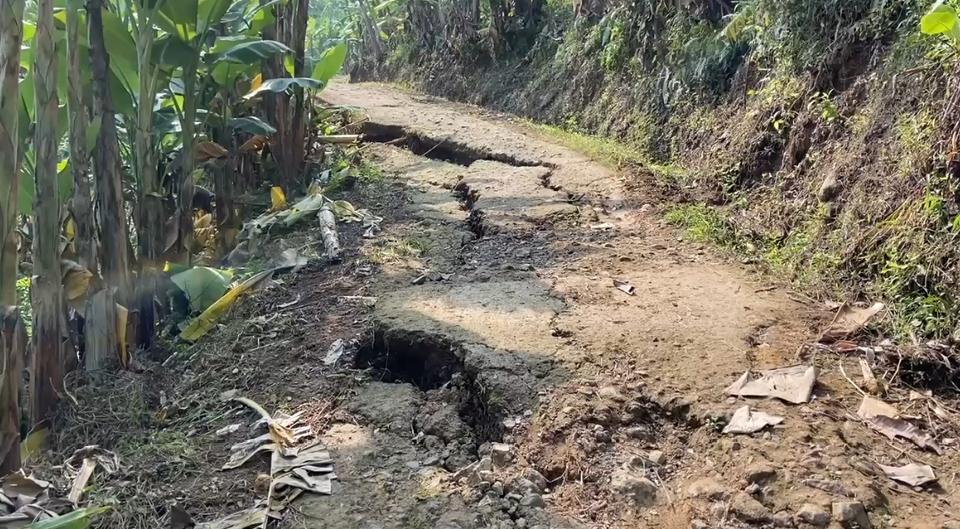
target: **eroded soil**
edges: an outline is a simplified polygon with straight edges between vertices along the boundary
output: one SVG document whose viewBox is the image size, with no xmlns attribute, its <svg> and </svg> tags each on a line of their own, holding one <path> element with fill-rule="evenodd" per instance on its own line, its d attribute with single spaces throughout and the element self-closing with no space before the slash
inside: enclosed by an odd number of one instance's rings
<svg viewBox="0 0 960 529">
<path fill-rule="evenodd" d="M 937 527 L 960 522 L 956 476 L 960 466 L 956 446 L 945 444 L 942 456 L 873 433 L 855 416 L 861 396 L 838 371 L 860 374 L 856 358 L 821 352 L 811 345 L 833 316 L 812 300 L 761 282 L 752 272 L 680 237 L 662 224 L 654 192 L 577 153 L 547 142 L 505 117 L 384 86 L 334 84 L 322 93 L 329 103 L 363 108 L 368 157 L 385 173 L 384 183 L 348 198 L 384 217 L 380 232 L 366 239 L 355 226 L 343 231 L 346 259 L 342 264 L 310 267 L 263 296 L 252 311 L 211 339 L 220 347 L 191 369 L 220 374 L 271 408 L 310 409 L 332 455 L 338 480 L 331 496 L 305 495 L 290 507 L 284 526 L 319 528 L 541 528 L 853 526 L 833 511 L 841 502 L 860 502 L 875 527 Z M 813 400 L 805 405 L 730 397 L 723 391 L 744 372 L 802 363 L 820 367 Z M 780 426 L 750 435 L 720 434 L 723 424 L 743 405 L 785 418 Z M 900 465 L 925 461 L 936 470 L 940 485 L 913 489 L 887 479 L 876 465 Z M 250 495 L 257 468 L 229 474 L 232 488 Z M 335 339 L 346 339 L 348 352 L 334 365 L 323 364 L 327 349 Z M 237 412 L 226 411 L 193 433 L 207 435 L 233 420 Z M 244 431 L 217 441 L 223 448 L 244 438 Z"/>
</svg>

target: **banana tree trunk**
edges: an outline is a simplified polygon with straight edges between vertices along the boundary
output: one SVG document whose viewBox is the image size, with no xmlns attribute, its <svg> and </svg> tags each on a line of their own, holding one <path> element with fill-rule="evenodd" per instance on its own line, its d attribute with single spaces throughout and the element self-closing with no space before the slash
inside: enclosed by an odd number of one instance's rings
<svg viewBox="0 0 960 529">
<path fill-rule="evenodd" d="M 305 153 L 305 137 L 306 133 L 305 114 L 306 110 L 305 91 L 301 88 L 296 88 L 292 100 L 291 135 L 289 168 L 295 176 L 302 174 Z M 305 50 L 307 26 L 309 19 L 309 0 L 298 0 L 296 4 L 292 27 L 290 32 L 291 40 L 289 47 L 294 50 L 294 77 L 302 77 L 305 73 Z"/>
<path fill-rule="evenodd" d="M 0 379 L 0 474 L 6 475 L 19 470 L 21 465 L 20 450 L 20 438 L 21 398 L 23 382 L 23 367 L 24 349 L 28 340 L 23 323 L 18 314 L 18 306 L 0 306 L 0 353 L 3 364 L 3 373 Z"/>
<path fill-rule="evenodd" d="M 35 347 L 33 376 L 31 426 L 53 415 L 58 399 L 58 393 L 62 392 L 64 372 L 61 269 L 59 255 L 60 227 L 60 201 L 57 175 L 59 136 L 57 130 L 59 100 L 57 92 L 58 58 L 55 47 L 54 28 L 54 0 L 39 0 L 35 44 L 35 105 L 36 122 L 34 144 L 36 160 L 34 177 L 36 190 L 34 242 L 34 280 L 32 291 L 35 324 L 33 334 Z"/>
<path fill-rule="evenodd" d="M 156 327 L 155 300 L 158 286 L 157 271 L 160 265 L 157 261 L 164 248 L 162 228 L 164 224 L 163 202 L 157 170 L 156 151 L 153 135 L 153 104 L 156 94 L 156 84 L 151 59 L 155 34 L 148 13 L 142 13 L 138 20 L 137 47 L 139 82 L 139 102 L 149 102 L 138 105 L 137 126 L 135 137 L 135 144 L 137 175 L 140 186 L 138 228 L 138 242 L 140 254 L 140 280 L 138 284 L 136 297 L 140 308 L 136 325 L 137 344 L 143 349 L 150 350 L 155 346 Z"/>
<path fill-rule="evenodd" d="M 383 57 L 383 43 L 370 11 L 369 3 L 365 0 L 357 0 L 363 22 L 363 32 L 364 40 L 369 55 L 372 56 L 374 62 L 378 64 Z"/>
<path fill-rule="evenodd" d="M 75 242 L 78 263 L 97 274 L 97 246 L 93 216 L 91 183 L 88 171 L 88 156 L 86 136 L 88 121 L 87 112 L 83 99 L 79 47 L 79 11 L 82 7 L 82 0 L 72 0 L 66 14 L 67 36 L 67 95 L 68 101 L 70 165 L 73 184 L 73 193 L 70 206 L 71 214 L 76 225 Z"/>
<path fill-rule="evenodd" d="M 109 74 L 109 56 L 104 43 L 102 14 L 103 0 L 88 0 L 87 7 L 92 79 L 95 115 L 99 116 L 101 123 L 93 158 L 93 171 L 96 184 L 96 199 L 99 212 L 101 238 L 100 257 L 103 278 L 106 284 L 117 288 L 117 302 L 124 306 L 128 304 L 131 294 L 127 248 L 129 240 L 123 199 L 118 138 L 114 111 L 110 97 Z"/>
<path fill-rule="evenodd" d="M 16 284 L 17 276 L 17 210 L 19 187 L 19 161 L 18 122 L 20 52 L 22 38 L 23 0 L 0 0 L 0 82 L 0 305 L 13 308 L 15 314 L 17 302 Z M 22 352 L 7 345 L 7 340 L 3 340 L 2 357 L 3 364 L 0 379 L 0 474 L 5 475 L 20 468 L 19 434 L 20 428 L 20 397 L 22 386 Z"/>
<path fill-rule="evenodd" d="M 296 175 L 292 165 L 292 119 L 290 97 L 285 92 L 265 94 L 263 98 L 267 121 L 277 129 L 270 151 L 277 163 L 279 176 L 277 183 L 289 195 L 293 196 L 296 186 Z M 289 32 L 292 10 L 292 3 L 274 4 L 275 22 L 264 27 L 262 34 L 263 39 L 289 43 Z M 275 54 L 261 61 L 262 81 L 287 77 L 282 55 Z M 272 2 L 261 0 L 261 7 Z"/>
<path fill-rule="evenodd" d="M 22 43 L 22 27 L 24 0 L 0 0 L 0 85 L 0 305 L 17 305 L 16 285 L 18 266 L 17 241 L 17 222 L 20 166 L 20 149 L 18 136 L 20 52 Z"/>
</svg>

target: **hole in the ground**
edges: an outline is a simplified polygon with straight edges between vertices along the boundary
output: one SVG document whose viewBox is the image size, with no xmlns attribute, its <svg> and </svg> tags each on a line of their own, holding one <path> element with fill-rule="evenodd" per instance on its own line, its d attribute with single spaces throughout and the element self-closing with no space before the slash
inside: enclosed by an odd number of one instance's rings
<svg viewBox="0 0 960 529">
<path fill-rule="evenodd" d="M 490 441 L 499 441 L 503 436 L 502 418 L 490 412 L 484 395 L 473 378 L 466 372 L 456 344 L 431 334 L 417 332 L 376 330 L 372 341 L 362 346 L 355 356 L 355 368 L 372 370 L 372 378 L 383 382 L 412 383 L 425 392 L 443 387 L 456 389 L 459 393 L 458 415 L 474 432 L 477 445 Z"/>
<path fill-rule="evenodd" d="M 458 142 L 449 137 L 439 138 L 431 138 L 413 131 L 407 130 L 401 126 L 385 125 L 367 121 L 362 124 L 360 128 L 366 142 L 387 143 L 408 149 L 416 155 L 464 166 L 468 166 L 479 160 L 495 161 L 509 165 L 518 167 L 553 166 L 536 160 L 525 159 L 505 153 L 497 153 Z"/>
<path fill-rule="evenodd" d="M 462 372 L 463 366 L 462 362 L 455 353 L 453 345 L 435 337 L 416 333 L 386 333 L 382 331 L 376 331 L 372 342 L 361 347 L 357 353 L 355 361 L 356 368 L 372 370 L 374 379 L 386 382 L 409 382 L 424 391 L 438 388 L 453 379 L 454 375 Z"/>
</svg>

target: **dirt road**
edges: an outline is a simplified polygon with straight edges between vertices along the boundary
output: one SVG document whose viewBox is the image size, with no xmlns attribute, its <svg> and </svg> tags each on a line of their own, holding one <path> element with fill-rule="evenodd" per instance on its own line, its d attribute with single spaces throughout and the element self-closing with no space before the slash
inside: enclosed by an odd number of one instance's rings
<svg viewBox="0 0 960 529">
<path fill-rule="evenodd" d="M 621 175 L 579 154 L 539 139 L 534 132 L 502 116 L 378 85 L 332 85 L 322 95 L 330 103 L 364 108 L 369 154 L 385 175 L 390 194 L 404 199 L 384 202 L 384 230 L 362 245 L 359 260 L 376 264 L 365 294 L 376 297 L 371 335 L 361 341 L 355 367 L 372 368 L 373 381 L 361 386 L 345 406 L 352 420 L 336 423 L 326 435 L 340 480 L 332 496 L 304 498 L 298 505 L 307 527 L 415 527 L 450 528 L 836 526 L 856 523 L 890 527 L 937 527 L 957 517 L 956 448 L 939 455 L 873 433 L 855 417 L 861 396 L 839 375 L 836 356 L 807 355 L 804 345 L 815 341 L 824 314 L 809 300 L 756 282 L 753 274 L 664 228 L 653 196 L 626 193 Z M 813 400 L 805 404 L 731 397 L 724 391 L 745 372 L 800 364 L 821 366 Z M 899 465 L 924 460 L 937 469 L 941 486 L 914 490 L 887 479 L 875 464 Z M 785 419 L 780 424 L 748 436 L 720 433 L 735 410 L 745 405 Z M 847 358 L 846 372 L 860 373 L 855 359 Z"/>
</svg>

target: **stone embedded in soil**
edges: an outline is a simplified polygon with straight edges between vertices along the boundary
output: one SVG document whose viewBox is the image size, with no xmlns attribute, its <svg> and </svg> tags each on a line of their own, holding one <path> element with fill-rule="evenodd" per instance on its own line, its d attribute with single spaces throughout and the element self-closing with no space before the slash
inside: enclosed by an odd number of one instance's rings
<svg viewBox="0 0 960 529">
<path fill-rule="evenodd" d="M 796 514 L 796 519 L 801 522 L 816 526 L 825 526 L 829 525 L 831 517 L 827 511 L 819 506 L 807 503 L 807 504 L 802 505 Z"/>
<path fill-rule="evenodd" d="M 602 398 L 611 400 L 615 402 L 624 402 L 627 400 L 620 392 L 617 388 L 610 386 L 609 386 L 598 389 L 598 396 Z"/>
<path fill-rule="evenodd" d="M 727 489 L 711 478 L 703 478 L 696 481 L 689 486 L 687 490 L 688 494 L 692 497 L 716 501 L 726 500 L 729 496 Z"/>
<path fill-rule="evenodd" d="M 740 492 L 735 495 L 731 501 L 730 510 L 736 517 L 747 522 L 758 523 L 768 522 L 771 518 L 771 514 L 768 508 L 746 493 Z"/>
<path fill-rule="evenodd" d="M 490 447 L 490 456 L 494 465 L 498 468 L 504 468 L 508 466 L 513 462 L 514 456 L 514 451 L 512 446 L 504 443 L 492 443 Z"/>
<path fill-rule="evenodd" d="M 541 495 L 536 493 L 524 495 L 519 502 L 520 505 L 524 507 L 539 508 L 544 508 L 544 501 Z"/>
<path fill-rule="evenodd" d="M 753 463 L 746 468 L 744 477 L 748 484 L 755 484 L 764 485 L 775 480 L 778 472 L 771 465 L 764 463 Z"/>
<path fill-rule="evenodd" d="M 948 521 L 943 523 L 943 529 L 960 529 L 960 521 Z"/>
<path fill-rule="evenodd" d="M 854 497 L 862 503 L 867 511 L 872 511 L 880 508 L 886 506 L 888 500 L 876 485 L 871 484 L 867 486 L 855 488 L 852 492 Z M 960 529 L 959 525 L 957 529 Z"/>
<path fill-rule="evenodd" d="M 634 472 L 623 470 L 615 472 L 611 477 L 611 489 L 618 493 L 635 506 L 643 508 L 653 506 L 656 502 L 657 486 L 648 479 L 641 476 Z"/>
<path fill-rule="evenodd" d="M 872 526 L 863 504 L 858 501 L 845 501 L 843 502 L 833 502 L 832 509 L 834 518 L 846 527 L 856 526 L 859 529 L 870 529 Z"/>
<path fill-rule="evenodd" d="M 516 477 L 509 481 L 507 485 L 508 490 L 512 493 L 522 495 L 541 492 L 537 485 L 528 479 L 521 477 Z"/>
<path fill-rule="evenodd" d="M 845 497 L 852 497 L 853 493 L 846 488 L 841 482 L 834 480 L 827 480 L 809 479 L 802 481 L 804 485 L 824 491 L 836 496 Z"/>
<path fill-rule="evenodd" d="M 548 481 L 541 473 L 532 468 L 527 467 L 522 473 L 522 476 L 534 484 L 538 489 L 538 493 L 543 493 L 548 488 Z"/>
<path fill-rule="evenodd" d="M 772 522 L 775 527 L 784 527 L 788 528 L 794 526 L 793 518 L 788 511 L 781 511 L 773 515 Z"/>
</svg>

